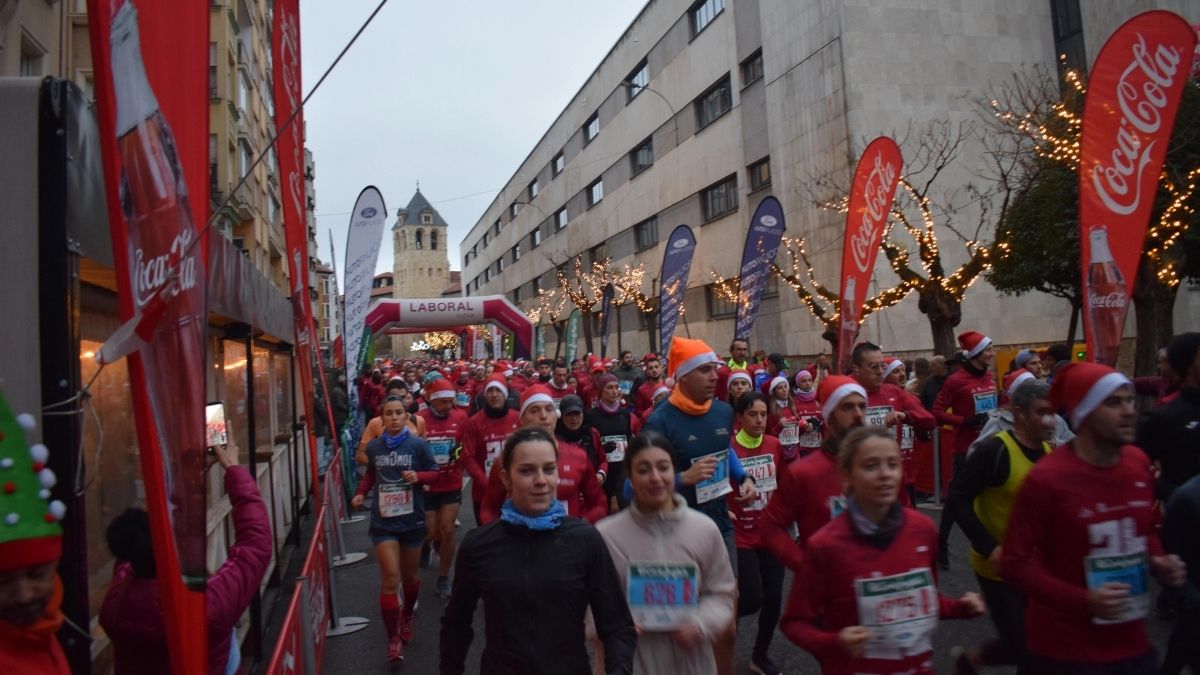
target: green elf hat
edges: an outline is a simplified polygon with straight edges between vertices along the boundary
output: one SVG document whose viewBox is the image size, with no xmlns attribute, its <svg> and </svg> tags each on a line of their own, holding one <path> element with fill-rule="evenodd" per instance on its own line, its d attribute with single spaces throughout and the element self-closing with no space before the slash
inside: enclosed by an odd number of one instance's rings
<svg viewBox="0 0 1200 675">
<path fill-rule="evenodd" d="M 61 556 L 62 548 L 60 522 L 67 508 L 60 500 L 50 501 L 50 490 L 56 483 L 55 474 L 46 466 L 49 452 L 44 444 L 29 445 L 25 435 L 35 429 L 36 421 L 31 414 L 15 415 L 0 391 L 0 573 L 55 561 Z"/>
</svg>

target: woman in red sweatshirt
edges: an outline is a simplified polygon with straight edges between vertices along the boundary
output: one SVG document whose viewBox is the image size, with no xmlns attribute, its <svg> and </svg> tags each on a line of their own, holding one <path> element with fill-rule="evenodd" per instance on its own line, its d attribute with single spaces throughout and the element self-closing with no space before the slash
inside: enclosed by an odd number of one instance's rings
<svg viewBox="0 0 1200 675">
<path fill-rule="evenodd" d="M 770 396 L 767 402 L 769 421 L 766 432 L 777 437 L 789 461 L 798 456 L 800 439 L 809 429 L 809 424 L 801 415 L 791 391 L 791 385 L 785 376 L 779 375 L 772 380 L 769 388 Z"/>
<path fill-rule="evenodd" d="M 933 675 L 931 636 L 939 618 L 970 618 L 984 613 L 984 603 L 977 593 L 968 593 L 958 600 L 940 596 L 937 589 L 936 528 L 928 517 L 899 505 L 902 476 L 901 457 L 893 430 L 860 428 L 848 434 L 839 447 L 838 463 L 847 489 L 847 509 L 812 536 L 807 542 L 803 574 L 797 574 L 780 628 L 789 639 L 818 658 L 826 675 L 870 674 L 875 675 Z"/>
</svg>

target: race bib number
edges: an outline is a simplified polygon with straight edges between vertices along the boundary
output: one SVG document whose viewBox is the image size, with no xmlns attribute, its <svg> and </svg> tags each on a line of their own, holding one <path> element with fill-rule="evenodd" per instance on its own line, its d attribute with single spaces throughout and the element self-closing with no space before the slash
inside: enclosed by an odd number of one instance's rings
<svg viewBox="0 0 1200 675">
<path fill-rule="evenodd" d="M 756 498 L 744 506 L 745 511 L 761 511 L 765 509 L 773 492 L 777 487 L 777 467 L 771 454 L 742 458 L 741 461 L 742 465 L 747 474 L 754 478 L 757 492 Z"/>
<path fill-rule="evenodd" d="M 913 426 L 905 424 L 901 426 L 900 448 L 903 450 L 910 450 L 914 448 L 915 436 L 915 430 Z"/>
<path fill-rule="evenodd" d="M 874 406 L 866 408 L 865 426 L 873 428 L 883 428 L 886 426 L 885 421 L 888 415 L 893 412 L 892 406 Z"/>
<path fill-rule="evenodd" d="M 728 451 L 724 450 L 694 459 L 692 464 L 710 457 L 717 461 L 713 474 L 709 479 L 700 482 L 695 485 L 697 503 L 705 503 L 721 497 L 733 491 L 729 478 L 729 468 Z"/>
<path fill-rule="evenodd" d="M 854 580 L 860 624 L 870 630 L 871 635 L 864 649 L 864 657 L 877 659 L 901 659 L 908 655 L 931 650 L 931 636 L 937 624 L 939 602 L 931 571 L 927 567 L 896 575 Z"/>
<path fill-rule="evenodd" d="M 411 486 L 405 483 L 388 483 L 378 485 L 377 499 L 379 503 L 379 512 L 381 517 L 390 518 L 413 514 L 413 492 Z"/>
<path fill-rule="evenodd" d="M 485 476 L 490 474 L 494 463 L 500 456 L 503 450 L 504 440 L 498 440 L 496 441 L 488 441 L 486 444 L 485 471 Z"/>
<path fill-rule="evenodd" d="M 601 436 L 601 446 L 605 451 L 607 462 L 619 462 L 624 461 L 627 445 L 627 439 L 625 436 L 616 435 L 612 436 Z"/>
<path fill-rule="evenodd" d="M 630 563 L 626 581 L 628 604 L 635 623 L 645 631 L 668 631 L 676 629 L 688 621 L 688 616 L 697 609 L 699 590 L 698 583 L 699 571 L 696 563 Z"/>
<path fill-rule="evenodd" d="M 790 446 L 799 444 L 800 440 L 799 423 L 795 420 L 783 421 L 778 437 L 781 445 Z"/>
<path fill-rule="evenodd" d="M 976 414 L 983 413 L 989 413 L 993 411 L 997 408 L 997 396 L 995 391 L 990 392 L 974 393 L 974 404 Z"/>
<path fill-rule="evenodd" d="M 460 391 L 455 393 L 455 402 L 456 406 L 465 407 L 469 407 L 470 403 L 470 395 L 464 391 Z"/>
<path fill-rule="evenodd" d="M 622 394 L 628 396 L 632 389 L 633 382 L 629 380 L 619 380 L 619 388 Z"/>
<path fill-rule="evenodd" d="M 1109 555 L 1092 555 L 1084 558 L 1086 584 L 1088 589 L 1096 589 L 1106 583 L 1115 583 L 1126 584 L 1129 588 L 1129 601 L 1124 612 L 1120 617 L 1111 620 L 1093 617 L 1092 621 L 1096 624 L 1111 624 L 1127 622 L 1147 618 L 1151 602 L 1148 579 L 1149 575 L 1149 565 L 1145 551 L 1136 553 Z"/>
<path fill-rule="evenodd" d="M 799 446 L 807 448 L 819 448 L 821 441 L 821 437 L 819 429 L 813 429 L 806 432 L 799 438 Z M 805 421 L 811 425 L 811 421 L 818 418 L 805 418 Z"/>
<path fill-rule="evenodd" d="M 439 465 L 444 465 L 450 462 L 453 446 L 453 439 L 446 439 L 441 438 L 437 439 L 429 439 L 428 444 L 436 462 Z"/>
<path fill-rule="evenodd" d="M 831 520 L 841 515 L 847 509 L 847 501 L 845 496 L 836 495 L 828 497 L 827 504 Z"/>
</svg>

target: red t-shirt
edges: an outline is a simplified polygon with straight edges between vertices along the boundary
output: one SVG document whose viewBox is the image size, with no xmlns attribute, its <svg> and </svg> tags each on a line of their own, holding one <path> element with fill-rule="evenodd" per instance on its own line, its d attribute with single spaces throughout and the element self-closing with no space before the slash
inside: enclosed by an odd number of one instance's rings
<svg viewBox="0 0 1200 675">
<path fill-rule="evenodd" d="M 736 547 L 748 549 L 765 548 L 759 536 L 760 527 L 763 514 L 772 497 L 779 490 L 775 489 L 764 491 L 764 485 L 769 486 L 771 480 L 778 484 L 779 473 L 783 468 L 782 451 L 778 439 L 771 435 L 763 435 L 761 444 L 756 448 L 750 449 L 740 445 L 735 434 L 731 442 L 731 446 L 747 473 L 755 478 L 759 496 L 751 502 L 738 501 L 736 493 L 730 493 L 727 497 L 728 508 L 734 516 L 733 521 Z"/>
<path fill-rule="evenodd" d="M 447 493 L 462 489 L 462 466 L 461 457 L 457 460 L 452 460 L 455 449 L 461 447 L 461 431 L 467 420 L 466 414 L 460 408 L 452 408 L 446 418 L 440 418 L 430 409 L 420 411 L 415 415 L 425 421 L 425 439 L 438 465 L 438 478 L 425 487 L 426 491 L 436 493 Z"/>
<path fill-rule="evenodd" d="M 941 618 L 967 618 L 970 610 L 962 601 L 944 597 L 937 593 L 937 528 L 929 518 L 914 510 L 905 509 L 902 529 L 884 550 L 866 542 L 853 532 L 848 512 L 832 520 L 808 539 L 802 572 L 796 575 L 780 627 L 785 636 L 817 658 L 825 675 L 853 675 L 857 673 L 933 675 L 932 648 L 927 636 L 902 652 L 883 654 L 867 652 L 862 658 L 851 658 L 838 643 L 838 633 L 842 628 L 871 622 L 867 616 L 860 616 L 857 580 L 921 573 L 932 583 L 908 588 L 908 594 L 891 598 L 892 612 L 900 611 L 921 616 L 934 615 Z M 892 587 L 908 587 L 914 577 L 908 576 L 896 580 Z"/>
<path fill-rule="evenodd" d="M 508 409 L 504 416 L 497 418 L 489 417 L 484 410 L 478 411 L 466 421 L 459 434 L 462 447 L 463 466 L 472 479 L 471 490 L 472 500 L 478 503 L 483 499 L 487 480 L 487 472 L 492 462 L 498 462 L 506 439 L 519 425 L 519 414 L 516 410 Z"/>
<path fill-rule="evenodd" d="M 1045 456 L 1031 469 L 1017 494 L 1003 546 L 1002 577 L 1024 592 L 1028 602 L 1025 616 L 1029 650 L 1054 660 L 1083 663 L 1108 663 L 1140 656 L 1150 648 L 1144 618 L 1103 625 L 1094 622 L 1088 607 L 1085 559 L 1091 556 L 1162 555 L 1162 547 L 1157 533 L 1158 513 L 1154 506 L 1154 481 L 1147 456 L 1137 446 L 1123 446 L 1119 463 L 1111 467 L 1098 467 L 1081 460 L 1070 443 Z M 1129 574 L 1144 583 L 1145 574 Z"/>
<path fill-rule="evenodd" d="M 878 391 L 868 392 L 866 425 L 882 427 L 884 419 L 889 412 L 903 412 L 907 415 L 904 423 L 896 426 L 897 440 L 901 449 L 905 484 L 915 484 L 916 471 L 913 456 L 915 431 L 930 432 L 936 427 L 936 420 L 934 415 L 924 408 L 918 399 L 908 392 L 894 384 L 883 383 Z"/>
<path fill-rule="evenodd" d="M 797 523 L 801 545 L 831 519 L 841 514 L 845 507 L 845 497 L 841 478 L 835 459 L 822 449 L 789 464 L 780 474 L 778 493 L 770 501 L 761 520 L 760 540 L 772 553 L 794 571 L 800 571 L 803 556 L 802 549 L 794 542 L 787 530 L 793 520 Z"/>
<path fill-rule="evenodd" d="M 955 427 L 953 442 L 953 451 L 955 455 L 965 455 L 969 447 L 978 437 L 981 426 L 966 424 L 969 418 L 979 413 L 995 411 L 999 403 L 997 388 L 990 372 L 977 375 L 962 367 L 947 378 L 933 404 L 933 413 L 939 423 Z"/>
<path fill-rule="evenodd" d="M 559 481 L 556 493 L 557 499 L 563 503 L 569 515 L 584 519 L 593 524 L 608 515 L 607 501 L 596 472 L 582 447 L 558 438 L 557 466 Z M 495 461 L 489 475 L 480 510 L 480 525 L 485 525 L 499 518 L 501 508 L 507 496 L 507 492 L 501 477 L 502 464 Z"/>
</svg>

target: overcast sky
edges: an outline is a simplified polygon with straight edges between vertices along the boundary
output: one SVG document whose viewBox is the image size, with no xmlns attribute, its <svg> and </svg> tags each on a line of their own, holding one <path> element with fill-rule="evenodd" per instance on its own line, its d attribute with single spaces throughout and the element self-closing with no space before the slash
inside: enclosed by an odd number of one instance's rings
<svg viewBox="0 0 1200 675">
<path fill-rule="evenodd" d="M 388 238 L 396 210 L 408 204 L 419 179 L 422 192 L 449 224 L 451 269 L 461 269 L 459 243 L 561 111 L 643 7 L 647 0 L 609 0 L 587 3 L 576 0 L 516 0 L 509 2 L 442 0 L 435 2 L 390 0 L 306 106 L 307 147 L 315 154 L 319 259 L 330 262 L 329 234 L 332 229 L 339 278 L 342 272 L 350 210 L 363 186 L 378 186 L 389 211 L 377 271 L 392 270 L 392 247 Z M 301 3 L 303 89 L 307 93 L 377 4 L 377 0 L 312 0 Z"/>
</svg>

